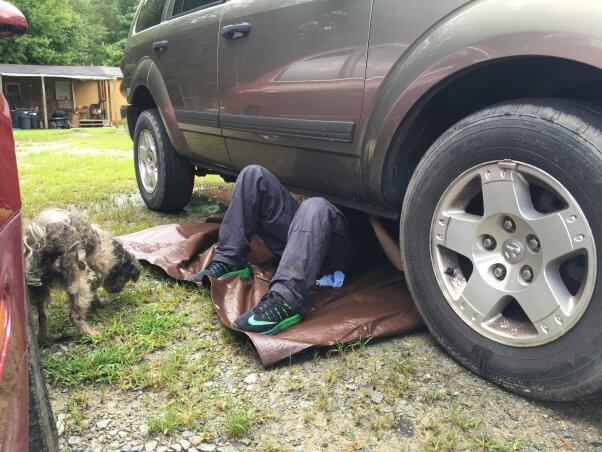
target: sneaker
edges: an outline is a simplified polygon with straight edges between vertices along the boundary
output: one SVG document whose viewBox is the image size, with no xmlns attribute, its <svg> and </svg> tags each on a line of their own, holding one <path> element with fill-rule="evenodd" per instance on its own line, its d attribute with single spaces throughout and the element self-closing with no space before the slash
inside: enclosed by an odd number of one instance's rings
<svg viewBox="0 0 602 452">
<path fill-rule="evenodd" d="M 242 331 L 258 333 L 269 335 L 274 335 L 301 322 L 303 318 L 304 307 L 299 303 L 286 301 L 280 294 L 273 292 L 268 292 L 262 299 L 259 304 L 238 318 L 235 322 L 236 327 Z"/>
<path fill-rule="evenodd" d="M 209 277 L 218 278 L 229 278 L 238 276 L 242 279 L 248 279 L 252 276 L 250 268 L 248 266 L 237 268 L 229 264 L 217 261 L 212 261 L 205 269 L 197 273 L 191 278 L 193 282 L 201 283 L 207 289 L 210 285 L 210 281 Z"/>
</svg>

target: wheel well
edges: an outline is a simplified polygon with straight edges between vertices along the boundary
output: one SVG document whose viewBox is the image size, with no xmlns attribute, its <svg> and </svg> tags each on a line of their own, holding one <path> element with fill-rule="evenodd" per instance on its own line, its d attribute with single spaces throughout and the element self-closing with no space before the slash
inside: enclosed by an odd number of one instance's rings
<svg viewBox="0 0 602 452">
<path fill-rule="evenodd" d="M 558 58 L 533 56 L 502 59 L 484 63 L 467 69 L 439 83 L 420 99 L 400 125 L 391 144 L 385 161 L 382 185 L 383 198 L 393 207 L 399 207 L 410 179 L 418 163 L 435 140 L 454 124 L 473 113 L 500 102 L 523 98 L 550 97 L 593 101 L 602 100 L 602 71 L 594 67 L 573 61 Z"/>
<path fill-rule="evenodd" d="M 131 106 L 128 112 L 128 127 L 130 135 L 133 138 L 136 125 L 138 118 L 145 110 L 157 108 L 157 105 L 148 89 L 144 86 L 140 86 L 136 88 L 131 101 Z"/>
</svg>

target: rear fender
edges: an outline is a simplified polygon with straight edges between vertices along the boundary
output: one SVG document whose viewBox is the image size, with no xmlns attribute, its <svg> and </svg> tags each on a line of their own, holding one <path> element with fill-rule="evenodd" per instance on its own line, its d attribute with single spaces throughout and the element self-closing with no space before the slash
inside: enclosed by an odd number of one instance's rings
<svg viewBox="0 0 602 452">
<path fill-rule="evenodd" d="M 433 27 L 413 44 L 400 58 L 386 77 L 367 116 L 368 120 L 362 133 L 362 152 L 361 163 L 363 192 L 367 195 L 367 201 L 398 210 L 402 203 L 387 206 L 381 189 L 387 152 L 399 152 L 391 146 L 397 131 L 418 101 L 451 77 L 472 66 L 499 59 L 518 56 L 550 56 L 567 59 L 602 68 L 602 7 L 598 0 L 582 0 L 578 2 L 566 2 L 562 0 L 485 0 L 473 2 L 457 10 Z"/>
</svg>

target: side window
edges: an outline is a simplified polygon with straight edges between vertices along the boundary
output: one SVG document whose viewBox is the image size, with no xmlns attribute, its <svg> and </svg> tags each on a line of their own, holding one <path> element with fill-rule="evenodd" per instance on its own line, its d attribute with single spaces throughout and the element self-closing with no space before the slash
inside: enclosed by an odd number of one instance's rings
<svg viewBox="0 0 602 452">
<path fill-rule="evenodd" d="M 161 21 L 162 15 L 166 0 L 146 0 L 142 7 L 137 20 L 136 27 L 136 32 L 140 32 L 144 30 L 152 27 L 159 24 Z"/>
<path fill-rule="evenodd" d="M 199 8 L 216 3 L 219 3 L 219 1 L 213 0 L 175 0 L 173 9 L 172 16 L 175 16 L 186 12 L 192 10 Z"/>
</svg>

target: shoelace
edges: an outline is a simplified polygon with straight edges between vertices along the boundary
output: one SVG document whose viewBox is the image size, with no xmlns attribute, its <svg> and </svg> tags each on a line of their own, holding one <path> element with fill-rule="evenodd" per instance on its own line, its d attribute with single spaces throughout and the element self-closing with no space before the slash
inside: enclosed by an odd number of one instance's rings
<svg viewBox="0 0 602 452">
<path fill-rule="evenodd" d="M 210 263 L 206 270 L 213 275 L 218 275 L 222 273 L 226 273 L 231 270 L 230 269 L 226 264 L 219 262 L 215 261 Z"/>
<path fill-rule="evenodd" d="M 281 321 L 291 316 L 293 310 L 289 303 L 279 296 L 269 292 L 263 300 L 254 308 L 254 312 L 259 318 L 270 321 Z"/>
</svg>

